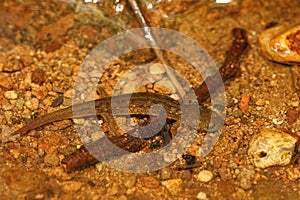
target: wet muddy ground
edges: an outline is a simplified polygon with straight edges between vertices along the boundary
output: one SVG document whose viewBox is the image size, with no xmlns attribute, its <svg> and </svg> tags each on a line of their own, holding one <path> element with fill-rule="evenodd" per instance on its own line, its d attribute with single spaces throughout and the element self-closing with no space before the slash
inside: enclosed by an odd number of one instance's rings
<svg viewBox="0 0 300 200">
<path fill-rule="evenodd" d="M 80 147 L 82 143 L 73 122 L 66 120 L 47 125 L 32 131 L 17 140 L 7 141 L 7 136 L 14 130 L 18 129 L 30 119 L 71 105 L 73 83 L 82 63 L 91 50 L 102 41 L 122 31 L 140 27 L 125 0 L 117 5 L 111 2 L 102 1 L 97 5 L 92 3 L 86 4 L 81 1 L 53 0 L 47 2 L 39 1 L 1 1 L 0 6 L 0 106 L 1 142 L 0 151 L 0 199 L 201 199 L 256 199 L 260 200 L 275 199 L 300 199 L 300 162 L 297 152 L 287 166 L 274 166 L 263 169 L 254 166 L 248 154 L 249 143 L 254 134 L 265 128 L 284 128 L 300 137 L 299 102 L 299 67 L 285 65 L 268 61 L 261 53 L 258 41 L 259 34 L 268 27 L 277 24 L 294 24 L 299 22 L 300 2 L 291 0 L 285 1 L 263 1 L 241 0 L 224 5 L 217 4 L 212 1 L 184 2 L 173 1 L 163 4 L 153 1 L 154 8 L 146 8 L 147 4 L 145 0 L 142 9 L 150 25 L 168 28 L 178 31 L 197 41 L 209 54 L 219 67 L 223 63 L 232 41 L 231 30 L 236 27 L 244 28 L 248 33 L 249 46 L 240 63 L 241 70 L 238 76 L 233 78 L 225 83 L 226 97 L 226 118 L 222 132 L 212 151 L 205 158 L 199 158 L 199 148 L 204 135 L 200 132 L 184 156 L 168 167 L 148 173 L 134 173 L 119 171 L 100 163 L 84 169 L 71 172 L 67 172 L 61 160 Z M 141 50 L 115 60 L 101 78 L 97 91 L 99 97 L 110 96 L 116 84 L 127 70 L 146 63 L 153 65 L 158 62 L 151 50 Z M 193 87 L 198 86 L 202 81 L 182 58 L 166 55 L 167 60 L 174 68 L 188 79 Z M 157 84 L 151 84 L 136 90 L 171 94 L 170 90 Z M 161 85 L 168 86 L 168 81 L 161 77 Z M 192 157 L 196 155 L 195 164 L 189 165 Z M 128 88 L 121 88 L 119 92 L 126 93 Z M 109 125 L 104 122 L 103 129 L 107 130 Z"/>
</svg>

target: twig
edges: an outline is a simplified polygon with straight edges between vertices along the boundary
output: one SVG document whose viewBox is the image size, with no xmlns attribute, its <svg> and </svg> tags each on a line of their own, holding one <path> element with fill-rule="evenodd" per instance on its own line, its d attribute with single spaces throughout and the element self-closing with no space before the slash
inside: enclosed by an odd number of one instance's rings
<svg viewBox="0 0 300 200">
<path fill-rule="evenodd" d="M 220 75 L 222 79 L 219 78 L 219 74 L 215 74 L 209 77 L 197 88 L 194 91 L 197 97 L 199 103 L 203 102 L 205 100 L 213 93 L 218 89 L 220 85 L 224 84 L 224 81 L 236 75 L 240 71 L 239 62 L 238 62 L 240 57 L 243 53 L 248 45 L 247 37 L 246 34 L 246 30 L 239 28 L 234 28 L 232 31 L 234 38 L 232 45 L 228 53 L 227 54 L 225 61 L 221 68 L 219 70 Z M 207 85 L 210 85 L 210 92 L 208 89 Z"/>
<path fill-rule="evenodd" d="M 147 24 L 146 20 L 145 20 L 136 0 L 128 0 L 131 6 L 131 7 L 135 14 L 138 21 L 143 28 L 144 29 L 145 37 L 147 40 L 149 44 L 153 49 L 157 57 L 162 63 L 168 76 L 175 87 L 181 98 L 182 98 L 185 96 L 185 92 L 181 85 L 177 80 L 173 72 L 169 70 L 169 69 L 165 61 L 161 52 L 160 50 L 159 52 L 159 46 L 158 46 L 154 37 L 151 31 L 151 29 Z"/>
</svg>

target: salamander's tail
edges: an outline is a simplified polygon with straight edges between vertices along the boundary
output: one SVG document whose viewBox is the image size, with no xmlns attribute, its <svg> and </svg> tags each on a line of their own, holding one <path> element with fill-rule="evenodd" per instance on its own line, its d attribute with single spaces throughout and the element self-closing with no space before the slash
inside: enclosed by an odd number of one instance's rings
<svg viewBox="0 0 300 200">
<path fill-rule="evenodd" d="M 58 110 L 48 114 L 42 116 L 37 118 L 30 121 L 22 127 L 11 134 L 12 136 L 17 135 L 21 135 L 19 136 L 25 135 L 28 131 L 33 130 L 44 125 L 57 121 L 68 119 L 72 118 L 72 110 L 68 108 L 66 108 L 64 109 Z"/>
</svg>

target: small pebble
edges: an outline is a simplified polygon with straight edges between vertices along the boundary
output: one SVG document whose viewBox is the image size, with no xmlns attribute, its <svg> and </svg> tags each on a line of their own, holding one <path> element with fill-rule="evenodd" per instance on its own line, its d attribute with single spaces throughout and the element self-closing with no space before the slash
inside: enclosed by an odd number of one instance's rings
<svg viewBox="0 0 300 200">
<path fill-rule="evenodd" d="M 47 76 L 44 70 L 40 69 L 36 69 L 36 70 L 32 72 L 32 77 L 31 75 L 32 81 L 32 82 L 36 84 L 41 85 L 44 83 L 47 78 Z"/>
<path fill-rule="evenodd" d="M 18 98 L 18 96 L 16 92 L 17 91 L 12 90 L 10 91 L 6 91 L 4 94 L 4 96 L 8 99 L 13 100 Z"/>
<path fill-rule="evenodd" d="M 127 177 L 124 183 L 124 186 L 128 188 L 130 188 L 134 187 L 137 181 L 137 180 L 136 176 L 132 175 L 132 176 Z"/>
<path fill-rule="evenodd" d="M 5 103 L 2 107 L 2 110 L 7 111 L 12 110 L 13 109 L 13 105 L 8 103 L 6 105 Z"/>
<path fill-rule="evenodd" d="M 22 110 L 24 105 L 25 101 L 24 99 L 17 99 L 16 104 L 16 108 L 17 106 L 18 110 Z"/>
<path fill-rule="evenodd" d="M 39 148 L 38 149 L 38 154 L 40 157 L 44 156 L 45 152 L 43 149 Z"/>
<path fill-rule="evenodd" d="M 14 85 L 10 78 L 5 76 L 0 75 L 0 86 L 5 88 L 8 89 L 12 89 Z"/>
<path fill-rule="evenodd" d="M 140 178 L 142 185 L 148 188 L 153 189 L 159 187 L 160 183 L 156 178 L 152 177 L 148 176 L 150 177 L 142 177 Z"/>
<path fill-rule="evenodd" d="M 219 42 L 221 37 L 222 37 L 222 34 L 218 32 L 212 31 L 211 30 L 210 34 L 207 34 L 207 39 L 210 44 L 215 45 Z"/>
<path fill-rule="evenodd" d="M 273 118 L 272 121 L 275 125 L 281 125 L 284 121 L 284 119 L 279 117 L 280 118 Z"/>
<path fill-rule="evenodd" d="M 3 70 L 7 72 L 21 71 L 19 70 L 21 70 L 23 66 L 21 61 L 20 60 L 15 58 L 10 58 L 12 59 L 9 59 L 7 63 L 5 63 L 4 67 L 3 65 Z"/>
<path fill-rule="evenodd" d="M 4 115 L 7 120 L 11 120 L 12 116 L 13 116 L 13 112 L 11 111 L 6 111 L 5 110 Z"/>
<path fill-rule="evenodd" d="M 11 133 L 14 131 L 8 126 L 3 125 L 1 128 L 0 135 L 0 142 L 7 143 L 5 142 L 12 141 L 16 141 L 19 136 L 16 135 L 12 136 L 11 137 Z"/>
<path fill-rule="evenodd" d="M 262 106 L 265 105 L 265 101 L 264 101 L 260 99 L 258 100 L 254 103 L 258 106 Z"/>
<path fill-rule="evenodd" d="M 165 180 L 170 178 L 172 174 L 172 172 L 169 168 L 165 167 L 167 168 L 162 168 L 160 171 L 160 178 L 161 180 Z"/>
<path fill-rule="evenodd" d="M 244 114 L 248 112 L 250 99 L 250 96 L 246 95 L 242 95 L 242 96 L 241 100 L 239 104 L 239 108 L 241 109 Z"/>
<path fill-rule="evenodd" d="M 243 112 L 240 110 L 236 110 L 233 112 L 233 116 L 236 118 L 242 118 L 243 116 Z"/>
<path fill-rule="evenodd" d="M 299 102 L 297 101 L 293 101 L 295 102 L 291 102 L 290 105 L 295 108 L 299 107 Z"/>
<path fill-rule="evenodd" d="M 48 91 L 45 86 L 41 86 L 34 84 L 32 84 L 31 87 L 31 93 L 33 97 L 34 95 L 37 99 L 42 100 L 48 95 Z"/>
<path fill-rule="evenodd" d="M 37 199 L 45 199 L 44 194 L 38 193 L 40 194 L 36 194 L 34 198 Z"/>
<path fill-rule="evenodd" d="M 252 186 L 252 182 L 255 174 L 254 167 L 251 165 L 247 165 L 249 166 L 242 166 L 239 168 L 240 172 L 238 176 L 239 178 L 241 188 L 244 188 L 242 189 L 247 190 L 251 188 Z"/>
<path fill-rule="evenodd" d="M 205 170 L 201 170 L 203 171 L 200 171 L 197 177 L 197 181 L 198 180 L 202 182 L 209 182 L 213 177 L 213 175 L 211 171 Z"/>
<path fill-rule="evenodd" d="M 178 195 L 181 191 L 182 193 L 182 179 L 171 179 L 169 180 L 163 181 L 161 182 L 163 186 L 165 186 L 171 194 L 176 195 Z"/>
<path fill-rule="evenodd" d="M 68 76 L 72 75 L 72 68 L 68 66 L 64 66 L 64 68 L 63 66 L 61 70 L 62 72 L 63 73 Z"/>
<path fill-rule="evenodd" d="M 289 134 L 279 130 L 268 129 L 266 128 L 254 135 L 250 142 L 249 148 L 248 150 L 248 154 L 251 158 L 254 165 L 259 168 L 264 168 L 277 165 L 282 166 L 288 165 L 290 161 L 294 152 L 295 146 L 297 139 Z"/>
<path fill-rule="evenodd" d="M 63 182 L 62 185 L 62 190 L 67 193 L 70 192 L 75 192 L 79 190 L 80 190 L 80 189 L 82 185 L 82 183 L 75 181 L 66 181 L 68 182 Z"/>
<path fill-rule="evenodd" d="M 288 123 L 291 124 L 295 123 L 297 120 L 298 119 L 300 118 L 300 110 L 293 109 L 289 109 L 291 110 L 288 110 L 286 114 L 286 118 Z"/>
<path fill-rule="evenodd" d="M 158 63 L 154 63 L 156 64 L 152 64 L 149 69 L 150 74 L 154 75 L 158 74 L 162 74 L 165 73 L 165 70 L 163 65 Z"/>
<path fill-rule="evenodd" d="M 202 200 L 208 199 L 207 198 L 207 197 L 206 193 L 202 192 L 199 192 L 197 195 L 197 199 Z"/>
<path fill-rule="evenodd" d="M 31 100 L 25 102 L 26 107 L 30 109 L 31 110 L 37 110 L 39 106 L 39 100 L 37 98 L 34 98 L 30 99 Z"/>
<path fill-rule="evenodd" d="M 19 150 L 15 149 L 11 149 L 10 152 L 15 159 L 19 158 L 20 154 Z"/>
</svg>

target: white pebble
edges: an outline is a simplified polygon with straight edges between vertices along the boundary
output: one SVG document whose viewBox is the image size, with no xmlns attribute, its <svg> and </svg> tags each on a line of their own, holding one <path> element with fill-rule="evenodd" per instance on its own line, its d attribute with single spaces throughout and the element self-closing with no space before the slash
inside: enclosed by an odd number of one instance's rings
<svg viewBox="0 0 300 200">
<path fill-rule="evenodd" d="M 163 65 L 158 63 L 154 63 L 156 64 L 152 64 L 149 69 L 150 74 L 154 75 L 158 74 L 162 74 L 165 73 L 165 70 Z"/>
<path fill-rule="evenodd" d="M 208 199 L 207 198 L 207 197 L 206 193 L 202 192 L 199 192 L 197 195 L 197 199 L 202 200 Z"/>
<path fill-rule="evenodd" d="M 275 125 L 281 125 L 284 121 L 284 119 L 282 118 L 273 118 L 272 120 Z"/>
<path fill-rule="evenodd" d="M 4 95 L 7 99 L 14 100 L 12 99 L 17 99 L 18 95 L 17 95 L 16 91 L 12 90 L 10 91 L 6 91 L 4 94 Z"/>
<path fill-rule="evenodd" d="M 294 137 L 287 133 L 278 130 L 266 129 L 262 129 L 257 135 L 256 133 L 250 142 L 248 151 L 248 155 L 251 157 L 252 161 L 255 166 L 260 168 L 264 168 L 272 166 L 284 166 L 290 163 L 295 147 L 295 143 L 298 141 Z"/>
<path fill-rule="evenodd" d="M 213 175 L 211 171 L 205 170 L 203 170 L 199 172 L 197 179 L 202 182 L 209 182 L 213 177 Z"/>
<path fill-rule="evenodd" d="M 26 107 L 30 109 L 30 110 L 34 110 L 38 109 L 39 105 L 39 100 L 37 98 L 34 98 L 30 99 L 31 100 L 25 102 Z"/>
</svg>

